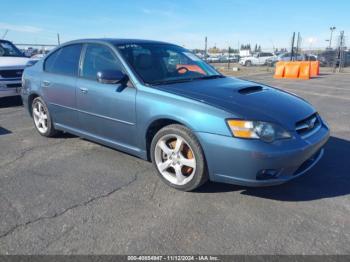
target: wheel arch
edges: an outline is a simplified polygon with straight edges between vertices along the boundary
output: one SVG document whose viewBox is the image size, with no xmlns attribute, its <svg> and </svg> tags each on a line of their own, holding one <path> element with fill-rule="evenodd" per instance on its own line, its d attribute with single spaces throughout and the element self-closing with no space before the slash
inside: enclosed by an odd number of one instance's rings
<svg viewBox="0 0 350 262">
<path fill-rule="evenodd" d="M 40 95 L 38 93 L 34 92 L 32 93 L 28 96 L 28 105 L 27 103 L 28 108 L 27 108 L 30 115 L 31 117 L 32 115 L 32 104 L 34 99 L 38 97 L 40 97 Z"/>
<path fill-rule="evenodd" d="M 162 117 L 162 118 L 155 119 L 149 123 L 149 124 L 146 130 L 145 135 L 146 146 L 147 160 L 150 161 L 151 159 L 150 152 L 152 139 L 158 131 L 166 126 L 174 124 L 178 124 L 183 126 L 191 130 L 193 129 L 187 124 L 180 120 L 166 117 Z"/>
<path fill-rule="evenodd" d="M 245 63 L 245 65 L 249 65 L 248 64 L 252 65 L 252 63 L 253 65 L 252 60 L 246 60 Z"/>
</svg>

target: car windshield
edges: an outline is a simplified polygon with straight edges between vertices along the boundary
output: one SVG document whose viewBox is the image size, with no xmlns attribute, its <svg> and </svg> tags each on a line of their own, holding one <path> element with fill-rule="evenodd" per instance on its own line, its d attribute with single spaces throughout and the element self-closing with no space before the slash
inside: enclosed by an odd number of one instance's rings
<svg viewBox="0 0 350 262">
<path fill-rule="evenodd" d="M 224 77 L 212 67 L 189 51 L 179 46 L 169 44 L 147 43 L 128 44 L 116 45 L 118 49 L 123 57 L 142 80 L 147 84 L 154 85 L 169 84 L 190 81 Z"/>
<path fill-rule="evenodd" d="M 0 41 L 0 57 L 10 56 L 11 57 L 22 57 L 24 56 L 12 43 L 8 42 L 6 42 Z"/>
</svg>

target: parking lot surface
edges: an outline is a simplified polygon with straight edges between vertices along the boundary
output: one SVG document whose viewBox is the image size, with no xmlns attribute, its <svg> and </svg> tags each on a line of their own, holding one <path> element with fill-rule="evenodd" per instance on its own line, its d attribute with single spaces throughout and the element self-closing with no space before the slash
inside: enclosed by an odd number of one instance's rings
<svg viewBox="0 0 350 262">
<path fill-rule="evenodd" d="M 174 190 L 161 182 L 150 163 L 106 147 L 67 134 L 48 139 L 40 136 L 35 130 L 31 119 L 27 117 L 18 99 L 0 99 L 0 254 L 187 254 L 350 254 L 350 74 L 323 74 L 318 78 L 307 81 L 289 80 L 274 80 L 270 72 L 245 77 L 251 80 L 279 87 L 287 91 L 295 93 L 311 102 L 330 125 L 332 131 L 324 157 L 319 164 L 304 176 L 281 186 L 262 188 L 249 188 L 231 185 L 208 183 L 195 192 L 187 193 Z"/>
</svg>

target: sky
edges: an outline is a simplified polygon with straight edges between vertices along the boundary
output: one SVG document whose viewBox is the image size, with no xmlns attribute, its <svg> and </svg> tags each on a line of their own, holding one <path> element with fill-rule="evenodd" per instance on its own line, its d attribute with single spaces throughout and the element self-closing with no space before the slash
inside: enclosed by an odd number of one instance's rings
<svg viewBox="0 0 350 262">
<path fill-rule="evenodd" d="M 216 46 L 220 48 L 236 48 L 241 44 L 261 45 L 264 50 L 289 47 L 293 31 L 301 33 L 303 48 L 321 48 L 329 45 L 326 41 L 330 36 L 330 26 L 336 26 L 335 36 L 339 34 L 339 30 L 344 30 L 346 35 L 350 35 L 350 0 L 342 0 L 327 1 L 321 0 L 297 0 L 291 1 L 269 0 L 239 0 L 112 0 L 62 0 L 58 1 L 48 0 L 1 0 L 0 9 L 0 39 L 8 29 L 7 38 L 15 43 L 48 44 L 57 44 L 57 32 L 62 42 L 82 38 L 98 38 L 103 37 L 126 38 L 135 38 L 159 40 L 175 43 L 190 48 L 204 48 L 204 37 L 208 36 L 208 47 Z M 334 46 L 337 41 L 333 40 Z"/>
</svg>

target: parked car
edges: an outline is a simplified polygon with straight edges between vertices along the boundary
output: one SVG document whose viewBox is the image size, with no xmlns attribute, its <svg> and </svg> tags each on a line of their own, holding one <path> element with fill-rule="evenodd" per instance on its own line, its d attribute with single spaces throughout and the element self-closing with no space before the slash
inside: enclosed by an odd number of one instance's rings
<svg viewBox="0 0 350 262">
<path fill-rule="evenodd" d="M 291 53 L 284 53 L 282 54 L 277 55 L 279 56 L 274 56 L 266 60 L 266 64 L 270 66 L 274 66 L 275 64 L 276 63 L 280 61 L 291 61 Z M 293 57 L 293 61 L 300 61 L 305 60 L 305 55 L 301 54 L 294 54 Z"/>
<path fill-rule="evenodd" d="M 33 66 L 25 69 L 23 79 L 22 97 L 24 106 L 33 118 L 34 126 L 40 135 L 48 137 L 55 135 L 59 131 L 68 132 L 117 149 L 153 162 L 159 176 L 165 183 L 180 190 L 193 190 L 208 180 L 248 186 L 264 186 L 281 184 L 304 174 L 318 162 L 323 154 L 323 147 L 329 136 L 329 128 L 312 105 L 304 100 L 291 94 L 265 85 L 223 76 L 209 65 L 182 47 L 162 42 L 141 40 L 96 39 L 98 40 L 78 40 L 61 45 Z M 176 57 L 179 64 L 168 63 Z"/>
<path fill-rule="evenodd" d="M 45 57 L 46 54 L 40 53 L 41 54 L 36 54 L 31 57 L 32 58 L 30 59 L 39 60 Z"/>
<path fill-rule="evenodd" d="M 317 61 L 318 60 L 318 56 L 313 54 L 304 54 L 304 60 L 309 61 Z"/>
<path fill-rule="evenodd" d="M 210 63 L 219 63 L 220 61 L 220 56 L 208 56 L 206 59 L 207 62 Z"/>
<path fill-rule="evenodd" d="M 236 63 L 239 61 L 240 57 L 237 55 L 233 55 L 227 56 L 227 55 L 225 56 L 221 56 L 219 59 L 220 62 L 223 63 L 231 62 Z"/>
<path fill-rule="evenodd" d="M 273 53 L 265 52 L 261 52 L 259 53 L 254 54 L 256 55 L 241 58 L 239 61 L 239 64 L 246 66 L 259 65 L 265 65 L 267 60 L 275 57 Z"/>
<path fill-rule="evenodd" d="M 13 44 L 9 41 L 4 40 L 0 40 L 0 98 L 4 97 L 20 95 L 19 91 L 21 86 L 21 81 L 22 73 L 25 67 L 34 63 L 30 59 L 26 58 L 22 52 Z"/>
</svg>

